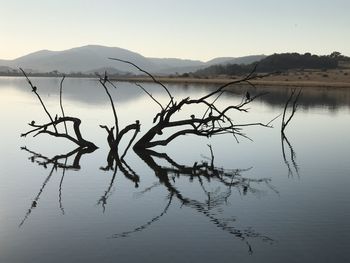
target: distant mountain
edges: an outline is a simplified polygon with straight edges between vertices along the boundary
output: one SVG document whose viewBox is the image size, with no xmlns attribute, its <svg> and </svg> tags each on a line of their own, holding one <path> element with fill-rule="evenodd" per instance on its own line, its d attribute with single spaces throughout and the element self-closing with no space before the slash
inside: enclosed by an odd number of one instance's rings
<svg viewBox="0 0 350 263">
<path fill-rule="evenodd" d="M 144 69 L 152 73 L 159 74 L 172 74 L 190 72 L 215 64 L 225 64 L 234 62 L 239 64 L 250 63 L 254 60 L 260 60 L 262 56 L 251 56 L 239 58 L 218 58 L 205 62 L 196 60 L 169 58 L 148 58 L 134 52 L 124 49 L 116 47 L 109 47 L 97 45 L 89 45 L 60 51 L 41 50 L 18 58 L 13 60 L 0 60 L 0 66 L 4 66 L 17 69 L 19 66 L 28 71 L 37 72 L 50 72 L 56 70 L 65 73 L 77 72 L 88 73 L 100 72 L 105 70 L 114 72 L 110 74 L 124 74 L 128 73 L 141 74 L 138 70 L 127 64 L 107 59 L 110 57 L 118 58 L 132 62 Z"/>
<path fill-rule="evenodd" d="M 9 66 L 22 67 L 26 69 L 30 69 L 42 72 L 49 72 L 55 70 L 66 73 L 73 72 L 81 72 L 92 71 L 90 70 L 106 67 L 114 67 L 121 71 L 125 71 L 136 72 L 137 70 L 128 65 L 107 59 L 110 57 L 114 57 L 129 60 L 144 68 L 154 69 L 156 67 L 149 60 L 139 54 L 120 48 L 91 45 L 60 51 L 54 51 L 42 50 L 16 59 L 10 62 Z"/>
</svg>

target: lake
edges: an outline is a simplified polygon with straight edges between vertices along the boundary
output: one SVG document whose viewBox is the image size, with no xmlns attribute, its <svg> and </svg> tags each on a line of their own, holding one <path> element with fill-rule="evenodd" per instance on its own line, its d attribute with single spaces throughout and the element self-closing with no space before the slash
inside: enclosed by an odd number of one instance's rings
<svg viewBox="0 0 350 263">
<path fill-rule="evenodd" d="M 350 89 L 305 88 L 299 102 L 299 108 L 285 132 L 290 145 L 280 139 L 281 116 L 272 122 L 273 128 L 247 127 L 243 130 L 250 140 L 238 136 L 239 143 L 229 134 L 206 138 L 190 135 L 179 137 L 166 146 L 155 148 L 155 155 L 142 159 L 131 149 L 125 157 L 128 173 L 106 169 L 109 149 L 105 131 L 98 125 L 113 125 L 113 114 L 106 94 L 95 79 L 65 79 L 63 89 L 63 104 L 66 115 L 79 117 L 82 121 L 81 128 L 84 138 L 93 141 L 99 148 L 91 153 L 74 153 L 67 158 L 63 156 L 77 148 L 67 140 L 44 135 L 19 137 L 31 128 L 27 124 L 34 120 L 38 123 L 48 122 L 48 118 L 24 78 L 11 78 L 1 77 L 0 82 L 1 141 L 0 192 L 0 262 L 350 262 L 349 246 L 350 242 Z M 150 127 L 159 107 L 150 97 L 132 83 L 117 83 L 117 89 L 112 89 L 121 128 L 139 119 L 142 134 Z M 252 95 L 265 91 L 270 92 L 249 104 L 249 113 L 231 111 L 230 115 L 235 123 L 268 122 L 283 112 L 283 107 L 290 93 L 288 88 L 248 89 Z M 59 114 L 59 78 L 32 78 L 51 115 Z M 194 98 L 207 93 L 215 86 L 173 84 L 168 87 L 177 99 L 188 97 Z M 241 87 L 224 94 L 217 102 L 219 107 L 240 103 L 248 88 Z M 212 162 L 210 144 L 216 169 L 222 176 L 204 176 L 188 173 L 195 165 Z M 142 84 L 160 103 L 168 101 L 164 90 L 153 84 Z M 181 119 L 200 112 L 196 107 L 176 113 Z M 62 155 L 55 166 L 50 159 Z"/>
</svg>

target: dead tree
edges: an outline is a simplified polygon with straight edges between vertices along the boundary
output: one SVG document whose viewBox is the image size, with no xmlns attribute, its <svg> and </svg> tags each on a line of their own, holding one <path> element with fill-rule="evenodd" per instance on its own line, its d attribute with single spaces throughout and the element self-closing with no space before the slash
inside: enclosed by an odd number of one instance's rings
<svg viewBox="0 0 350 263">
<path fill-rule="evenodd" d="M 33 92 L 37 97 L 46 114 L 47 114 L 49 118 L 49 122 L 38 124 L 33 120 L 28 124 L 32 129 L 27 132 L 21 134 L 21 137 L 25 137 L 30 134 L 34 133 L 34 137 L 41 134 L 47 134 L 56 137 L 64 138 L 69 140 L 77 145 L 82 148 L 88 148 L 94 150 L 98 147 L 93 143 L 84 139 L 81 133 L 80 129 L 81 119 L 74 117 L 65 116 L 62 104 L 62 85 L 64 78 L 63 76 L 60 86 L 60 105 L 63 117 L 59 117 L 57 113 L 54 119 L 49 112 L 44 103 L 38 92 L 37 88 L 31 81 L 28 77 L 24 70 L 20 68 L 20 69 L 25 77 Z M 66 123 L 72 123 L 73 128 L 75 136 L 69 135 L 67 128 Z M 64 125 L 65 132 L 59 132 L 57 126 L 63 123 Z M 50 128 L 54 128 L 51 131 Z"/>
<path fill-rule="evenodd" d="M 296 95 L 296 89 L 293 89 L 288 99 L 285 104 L 283 114 L 281 126 L 281 140 L 282 154 L 284 162 L 288 169 L 288 176 L 293 176 L 294 172 L 294 170 L 299 177 L 299 169 L 298 165 L 296 161 L 296 154 L 293 148 L 286 135 L 285 134 L 285 129 L 290 122 L 294 115 L 297 110 L 298 105 L 298 101 L 302 90 L 300 89 Z M 290 151 L 290 161 L 288 161 L 287 156 L 285 150 L 285 141 Z M 289 104 L 292 104 L 291 108 L 291 112 L 288 118 L 286 116 Z"/>
<path fill-rule="evenodd" d="M 140 130 L 140 124 L 138 120 L 135 121 L 135 123 L 127 125 L 127 126 L 120 130 L 118 122 L 118 117 L 114 102 L 107 85 L 117 88 L 109 79 L 106 72 L 104 76 L 105 77 L 99 76 L 99 82 L 104 89 L 109 99 L 113 113 L 115 125 L 110 128 L 106 125 L 100 125 L 100 127 L 106 130 L 107 134 L 107 141 L 110 148 L 114 153 L 116 159 L 123 160 L 128 150 L 135 139 Z M 124 135 L 131 131 L 134 131 L 134 133 L 123 153 L 119 157 L 119 145 Z"/>
<path fill-rule="evenodd" d="M 294 115 L 297 109 L 298 105 L 297 103 L 302 91 L 301 88 L 296 95 L 296 89 L 292 89 L 292 91 L 285 105 L 282 118 L 281 131 L 281 133 L 285 134 L 284 133 L 285 129 L 290 122 Z M 291 102 L 292 104 L 292 106 L 290 116 L 287 118 L 286 116 L 288 107 Z"/>
<path fill-rule="evenodd" d="M 220 108 L 216 103 L 223 93 L 226 92 L 229 86 L 245 83 L 252 85 L 251 80 L 263 77 L 255 74 L 255 67 L 250 74 L 241 79 L 233 81 L 225 84 L 217 88 L 213 91 L 199 98 L 191 99 L 190 97 L 184 98 L 179 101 L 175 101 L 174 97 L 166 86 L 155 78 L 153 75 L 131 62 L 114 58 L 109 58 L 111 59 L 132 65 L 142 72 L 146 74 L 167 93 L 169 100 L 164 106 L 145 89 L 141 85 L 137 84 L 160 108 L 159 112 L 155 116 L 153 120 L 153 126 L 135 143 L 133 148 L 137 151 L 158 146 L 164 146 L 180 136 L 191 134 L 199 136 L 212 137 L 210 136 L 225 134 L 232 134 L 237 140 L 237 136 L 241 136 L 246 137 L 242 129 L 248 126 L 256 126 L 271 127 L 270 122 L 265 124 L 260 122 L 241 124 L 235 123 L 229 116 L 230 111 L 248 112 L 247 105 L 262 95 L 260 94 L 252 97 L 249 93 L 249 97 L 245 96 L 240 103 L 223 108 Z M 175 114 L 184 108 L 195 105 L 197 108 L 202 107 L 204 113 L 199 116 L 191 115 L 184 119 L 178 120 L 174 120 Z M 164 130 L 168 128 L 178 128 L 178 131 L 174 132 L 166 138 L 157 140 L 157 136 L 162 135 Z"/>
</svg>

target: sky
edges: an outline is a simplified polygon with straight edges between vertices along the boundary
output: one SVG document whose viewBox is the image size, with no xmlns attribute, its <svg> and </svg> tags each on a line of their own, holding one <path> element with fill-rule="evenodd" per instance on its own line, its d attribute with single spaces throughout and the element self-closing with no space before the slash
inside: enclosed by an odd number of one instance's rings
<svg viewBox="0 0 350 263">
<path fill-rule="evenodd" d="M 249 0 L 129 0 L 125 1 L 117 0 L 0 0 L 0 59 L 12 59 L 41 49 L 60 50 L 91 44 L 103 45 L 128 49 L 148 57 L 170 57 L 194 59 L 206 61 L 216 57 L 235 57 L 260 54 L 268 55 L 273 53 L 292 52 L 320 54 L 329 54 L 334 50 L 350 57 L 350 0 Z"/>
</svg>

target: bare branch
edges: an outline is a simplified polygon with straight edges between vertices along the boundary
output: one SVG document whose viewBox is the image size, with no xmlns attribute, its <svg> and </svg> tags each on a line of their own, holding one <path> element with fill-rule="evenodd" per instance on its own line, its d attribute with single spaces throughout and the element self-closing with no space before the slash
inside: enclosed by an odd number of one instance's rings
<svg viewBox="0 0 350 263">
<path fill-rule="evenodd" d="M 164 109 L 160 102 L 155 99 L 152 95 L 153 94 L 150 94 L 144 87 L 137 83 L 135 83 L 135 85 L 142 89 L 146 94 L 150 96 L 151 99 L 161 107 L 162 111 L 164 111 Z"/>
<path fill-rule="evenodd" d="M 155 78 L 152 74 L 141 68 L 135 64 L 129 61 L 124 60 L 116 58 L 109 58 L 109 59 L 125 63 L 131 65 L 147 75 L 153 80 L 153 82 L 163 87 L 163 88 L 166 92 L 168 95 L 170 99 L 171 104 L 173 105 L 173 97 L 166 86 Z"/>
<path fill-rule="evenodd" d="M 61 80 L 60 85 L 60 106 L 63 118 L 64 116 L 65 118 L 65 115 L 62 102 L 62 96 L 63 82 L 65 78 L 65 75 L 64 75 Z M 67 126 L 65 121 L 64 120 L 64 125 L 66 134 L 68 134 Z"/>
<path fill-rule="evenodd" d="M 107 75 L 106 74 L 104 78 L 101 78 L 100 76 L 99 81 L 100 83 L 103 87 L 110 101 L 113 112 L 115 123 L 116 134 L 115 136 L 117 137 L 119 132 L 118 119 L 114 103 L 111 95 L 106 85 L 107 77 Z"/>
<path fill-rule="evenodd" d="M 27 80 L 28 84 L 31 86 L 32 90 L 35 94 L 39 100 L 44 110 L 48 116 L 51 122 L 53 123 L 54 121 L 47 109 L 43 101 L 37 91 L 37 87 L 33 85 L 29 78 L 25 72 L 22 68 L 19 68 Z M 53 126 L 57 134 L 57 129 L 56 129 L 55 125 Z"/>
<path fill-rule="evenodd" d="M 21 134 L 22 138 L 34 132 L 38 132 L 33 136 L 36 136 L 40 134 L 48 134 L 55 137 L 60 137 L 65 138 L 73 142 L 81 147 L 86 147 L 94 149 L 97 149 L 97 146 L 90 142 L 84 139 L 81 134 L 80 129 L 81 120 L 77 118 L 73 117 L 62 117 L 64 118 L 59 118 L 56 120 L 52 122 L 41 125 L 31 125 L 35 128 L 25 133 Z M 47 128 L 51 126 L 55 126 L 63 122 L 71 122 L 73 123 L 73 127 L 76 137 L 77 138 L 75 138 L 68 134 L 49 131 Z"/>
<path fill-rule="evenodd" d="M 289 97 L 285 105 L 283 113 L 281 129 L 281 132 L 284 133 L 284 131 L 287 126 L 293 117 L 297 109 L 297 103 L 302 91 L 301 88 L 298 93 L 294 99 L 292 107 L 292 110 L 290 115 L 287 120 L 287 121 L 285 120 L 286 116 L 286 112 L 289 104 L 292 100 L 295 94 L 296 90 L 294 89 L 293 89 L 290 96 Z"/>
</svg>

